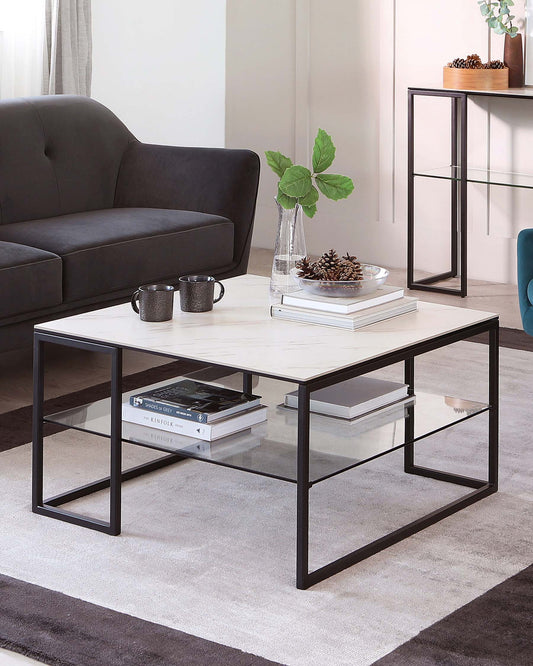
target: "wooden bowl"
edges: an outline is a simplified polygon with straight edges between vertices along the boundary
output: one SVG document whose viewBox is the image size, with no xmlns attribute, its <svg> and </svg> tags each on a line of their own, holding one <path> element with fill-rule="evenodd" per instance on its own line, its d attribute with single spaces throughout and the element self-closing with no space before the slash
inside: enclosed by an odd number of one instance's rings
<svg viewBox="0 0 533 666">
<path fill-rule="evenodd" d="M 508 68 L 498 69 L 467 69 L 453 68 L 445 66 L 443 69 L 443 87 L 451 89 L 472 90 L 496 90 L 509 88 L 508 83 L 509 72 Z"/>
</svg>

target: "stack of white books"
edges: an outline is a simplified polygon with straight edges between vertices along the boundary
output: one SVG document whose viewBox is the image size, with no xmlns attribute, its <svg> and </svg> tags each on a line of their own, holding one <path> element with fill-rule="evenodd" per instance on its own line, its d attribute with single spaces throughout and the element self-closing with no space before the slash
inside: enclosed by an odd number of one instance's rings
<svg viewBox="0 0 533 666">
<path fill-rule="evenodd" d="M 260 404 L 260 396 L 250 395 L 230 389 L 189 379 L 183 379 L 172 384 L 140 392 L 131 396 L 128 402 L 122 404 L 122 417 L 123 421 L 207 441 L 213 441 L 247 429 L 267 419 L 267 408 Z"/>
<path fill-rule="evenodd" d="M 405 297 L 403 288 L 384 285 L 372 294 L 350 298 L 337 298 L 314 295 L 302 290 L 283 295 L 281 304 L 271 306 L 271 317 L 287 320 L 319 324 L 353 330 L 403 314 L 415 311 L 417 307 L 417 298 Z"/>
</svg>

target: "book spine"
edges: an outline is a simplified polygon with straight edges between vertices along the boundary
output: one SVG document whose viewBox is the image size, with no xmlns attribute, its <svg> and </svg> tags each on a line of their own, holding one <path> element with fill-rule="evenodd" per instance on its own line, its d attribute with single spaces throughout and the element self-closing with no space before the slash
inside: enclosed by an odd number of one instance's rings
<svg viewBox="0 0 533 666">
<path fill-rule="evenodd" d="M 207 414 L 173 405 L 167 403 L 163 403 L 153 399 L 140 396 L 130 396 L 130 406 L 155 412 L 169 416 L 183 419 L 194 422 L 203 423 L 207 423 Z"/>
<path fill-rule="evenodd" d="M 125 403 L 122 409 L 122 416 L 124 420 L 149 427 L 165 430 L 187 436 L 210 441 L 212 436 L 212 427 L 208 424 L 201 424 L 187 421 L 187 420 L 141 409 Z"/>
<path fill-rule="evenodd" d="M 210 455 L 211 447 L 211 443 L 204 440 L 198 440 L 191 443 L 189 438 L 182 439 L 179 435 L 160 429 L 150 428 L 137 424 L 126 422 L 123 425 L 123 438 L 126 440 L 143 444 L 152 444 L 164 450 L 181 451 L 199 453 L 206 455 Z"/>
<path fill-rule="evenodd" d="M 347 306 L 339 306 L 335 304 L 331 304 L 300 298 L 293 298 L 284 294 L 281 297 L 281 305 L 289 305 L 289 306 L 305 308 L 327 313 L 329 312 L 341 314 L 347 314 L 348 312 Z"/>
<path fill-rule="evenodd" d="M 281 305 L 286 305 L 313 310 L 320 312 L 344 315 L 348 315 L 363 311 L 371 308 L 398 300 L 404 297 L 404 290 L 400 290 L 393 292 L 389 292 L 384 294 L 378 292 L 376 296 L 372 298 L 366 297 L 360 297 L 361 300 L 352 303 L 348 305 L 335 302 L 335 299 L 330 299 L 331 302 L 327 301 L 320 301 L 293 296 L 290 294 L 284 294 L 281 298 Z"/>
<path fill-rule="evenodd" d="M 325 325 L 343 329 L 352 330 L 353 326 L 352 320 L 344 318 L 341 316 L 332 314 L 328 316 L 325 312 L 321 314 L 316 312 L 310 313 L 298 313 L 293 309 L 287 310 L 286 308 L 291 306 L 276 305 L 271 307 L 271 316 L 274 318 L 305 323 Z"/>
</svg>

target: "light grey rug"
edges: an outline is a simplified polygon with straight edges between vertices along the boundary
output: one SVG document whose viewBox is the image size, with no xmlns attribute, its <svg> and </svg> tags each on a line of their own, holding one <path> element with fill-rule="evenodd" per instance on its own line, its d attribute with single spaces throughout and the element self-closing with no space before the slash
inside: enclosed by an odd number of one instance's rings
<svg viewBox="0 0 533 666">
<path fill-rule="evenodd" d="M 290 665 L 368 665 L 436 621 L 532 563 L 533 520 L 533 438 L 530 421 L 533 392 L 533 354 L 504 348 L 501 352 L 501 491 L 493 496 L 304 592 L 295 589 L 295 486 L 192 460 L 124 484 L 123 535 L 114 538 L 35 515 L 30 512 L 30 445 L 22 446 L 0 454 L 2 485 L 0 519 L 0 571 L 4 574 Z M 314 568 L 464 493 L 465 489 L 403 474 L 401 451 L 320 484 L 311 490 L 311 564 Z M 417 361 L 417 386 L 477 400 L 485 400 L 487 346 L 461 342 Z M 58 492 L 106 473 L 107 442 L 69 430 L 46 439 L 48 494 Z M 464 474 L 483 474 L 486 463 L 486 416 L 477 417 L 418 445 L 420 464 L 444 466 Z M 104 516 L 108 497 L 103 493 L 69 505 L 73 509 Z M 153 452 L 127 447 L 126 464 L 153 457 Z"/>
</svg>

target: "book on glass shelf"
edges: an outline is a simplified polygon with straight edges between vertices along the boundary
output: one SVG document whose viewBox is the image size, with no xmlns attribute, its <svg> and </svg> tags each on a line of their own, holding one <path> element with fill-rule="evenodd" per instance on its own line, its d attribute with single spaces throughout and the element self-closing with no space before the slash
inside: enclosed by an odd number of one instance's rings
<svg viewBox="0 0 533 666">
<path fill-rule="evenodd" d="M 212 423 L 200 423 L 177 417 L 135 407 L 128 402 L 123 402 L 122 407 L 122 419 L 127 422 L 134 423 L 148 427 L 171 432 L 198 439 L 209 441 L 216 440 L 241 431 L 266 420 L 267 416 L 267 407 L 259 406 L 216 421 Z"/>
<path fill-rule="evenodd" d="M 190 379 L 184 379 L 168 385 L 141 392 L 131 396 L 129 400 L 131 406 L 169 416 L 183 419 L 199 423 L 211 423 L 238 413 L 255 408 L 260 405 L 260 396 L 244 393 L 231 389 L 201 382 Z"/>
<path fill-rule="evenodd" d="M 260 446 L 261 438 L 257 433 L 248 429 L 238 433 L 231 437 L 219 439 L 213 442 L 193 438 L 133 423 L 123 422 L 123 439 L 132 442 L 151 445 L 164 451 L 177 452 L 214 460 L 221 460 L 234 455 L 247 452 Z"/>
<path fill-rule="evenodd" d="M 302 290 L 282 295 L 281 301 L 282 305 L 288 305 L 326 312 L 345 314 L 349 314 L 367 309 L 367 308 L 397 300 L 404 296 L 404 289 L 397 287 L 384 285 L 376 291 L 367 295 L 349 298 L 335 298 L 317 295 Z"/>
<path fill-rule="evenodd" d="M 271 317 L 292 321 L 318 324 L 350 330 L 354 330 L 404 314 L 412 312 L 417 310 L 417 299 L 405 296 L 392 302 L 374 306 L 361 311 L 349 314 L 340 314 L 320 311 L 289 305 L 271 305 Z"/>
<path fill-rule="evenodd" d="M 310 412 L 351 420 L 402 400 L 408 397 L 408 388 L 406 384 L 363 376 L 358 377 L 312 392 L 310 396 Z M 298 408 L 298 391 L 293 391 L 285 395 L 284 403 L 287 407 Z"/>
<path fill-rule="evenodd" d="M 404 432 L 404 420 L 415 403 L 415 396 L 409 396 L 399 401 L 367 413 L 353 419 L 343 419 L 316 413 L 310 413 L 310 424 L 312 431 L 317 433 L 312 444 L 312 449 L 316 452 L 328 453 L 361 459 L 370 457 L 403 442 Z M 277 410 L 282 412 L 287 425 L 293 428 L 297 426 L 298 412 L 294 409 L 281 406 Z"/>
</svg>

